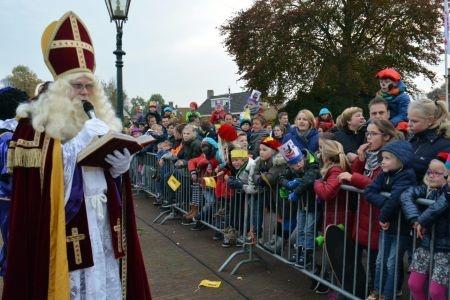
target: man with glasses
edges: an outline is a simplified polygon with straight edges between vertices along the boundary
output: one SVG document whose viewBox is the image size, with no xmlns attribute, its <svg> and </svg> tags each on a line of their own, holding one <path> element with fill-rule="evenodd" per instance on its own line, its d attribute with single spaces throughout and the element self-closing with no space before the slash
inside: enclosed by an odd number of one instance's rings
<svg viewBox="0 0 450 300">
<path fill-rule="evenodd" d="M 128 149 L 118 149 L 104 159 L 112 167 L 108 168 L 82 166 L 77 164 L 77 154 L 98 137 L 110 131 L 121 131 L 122 127 L 102 89 L 101 83 L 94 77 L 95 63 L 94 49 L 87 28 L 74 12 L 68 12 L 60 20 L 49 25 L 42 36 L 42 45 L 45 61 L 55 80 L 35 101 L 20 105 L 18 111 L 19 123 L 10 143 L 8 155 L 8 167 L 12 172 L 12 189 L 8 257 L 8 265 L 4 282 L 3 299 L 121 299 L 124 294 L 129 299 L 151 299 L 150 292 L 136 229 L 134 210 L 128 173 L 131 158 Z M 96 114 L 88 117 L 83 108 L 83 101 L 91 102 Z"/>
</svg>

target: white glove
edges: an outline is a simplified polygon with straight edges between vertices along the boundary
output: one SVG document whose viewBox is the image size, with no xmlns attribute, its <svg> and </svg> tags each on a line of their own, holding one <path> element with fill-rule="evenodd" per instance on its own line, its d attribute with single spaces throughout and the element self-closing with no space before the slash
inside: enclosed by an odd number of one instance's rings
<svg viewBox="0 0 450 300">
<path fill-rule="evenodd" d="M 86 121 L 83 127 L 76 137 L 78 144 L 83 147 L 87 146 L 93 139 L 94 137 L 108 133 L 110 129 L 107 124 L 102 121 L 102 120 L 95 118 Z"/>
<path fill-rule="evenodd" d="M 113 154 L 108 154 L 105 159 L 105 161 L 111 165 L 110 172 L 113 178 L 115 178 L 124 173 L 129 169 L 131 160 L 132 158 L 128 149 L 124 148 L 123 150 L 123 154 L 119 151 L 118 150 L 114 150 Z"/>
</svg>

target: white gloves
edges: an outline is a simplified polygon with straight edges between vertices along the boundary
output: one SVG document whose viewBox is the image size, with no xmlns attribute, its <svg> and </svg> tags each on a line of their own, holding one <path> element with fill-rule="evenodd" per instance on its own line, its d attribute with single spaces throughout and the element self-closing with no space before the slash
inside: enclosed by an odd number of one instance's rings
<svg viewBox="0 0 450 300">
<path fill-rule="evenodd" d="M 78 143 L 81 147 L 85 147 L 86 146 L 92 141 L 94 137 L 108 133 L 110 129 L 107 124 L 102 121 L 102 120 L 95 118 L 86 121 L 83 127 L 76 137 Z"/>
<path fill-rule="evenodd" d="M 132 158 L 128 149 L 124 148 L 123 151 L 123 155 L 120 151 L 116 150 L 112 154 L 108 154 L 105 159 L 105 161 L 111 165 L 110 172 L 113 178 L 115 178 L 124 173 L 129 169 L 131 160 Z"/>
</svg>

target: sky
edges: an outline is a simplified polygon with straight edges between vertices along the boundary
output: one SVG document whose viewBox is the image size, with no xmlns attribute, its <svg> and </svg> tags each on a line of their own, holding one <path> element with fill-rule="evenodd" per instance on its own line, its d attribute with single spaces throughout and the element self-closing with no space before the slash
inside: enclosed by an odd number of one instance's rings
<svg viewBox="0 0 450 300">
<path fill-rule="evenodd" d="M 218 27 L 240 10 L 250 7 L 253 0 L 132 0 L 127 21 L 124 25 L 123 50 L 127 53 L 124 57 L 123 79 L 124 89 L 129 97 L 140 96 L 148 99 L 152 93 L 160 93 L 166 101 L 172 101 L 181 107 L 186 106 L 193 100 L 201 103 L 206 97 L 206 90 L 211 89 L 217 94 L 228 93 L 228 87 L 234 92 L 243 91 L 245 82 L 239 81 L 238 69 L 232 58 L 226 51 Z M 43 61 L 40 43 L 41 35 L 47 25 L 52 21 L 59 19 L 66 11 L 71 10 L 78 14 L 90 30 L 96 54 L 96 74 L 101 80 L 108 81 L 116 76 L 115 57 L 112 53 L 115 49 L 115 24 L 110 22 L 105 3 L 101 0 L 0 0 L 0 34 L 2 41 L 0 48 L 0 79 L 6 77 L 17 64 L 26 65 L 43 80 L 51 80 L 51 75 Z M 414 81 L 424 92 L 443 83 L 444 62 L 432 68 L 440 79 L 433 87 L 429 81 L 420 78 Z"/>
<path fill-rule="evenodd" d="M 172 101 L 180 106 L 187 106 L 193 99 L 199 103 L 206 99 L 207 89 L 215 90 L 215 94 L 228 93 L 228 86 L 232 92 L 241 92 L 245 83 L 239 80 L 238 69 L 232 58 L 225 50 L 218 27 L 240 10 L 251 6 L 252 0 L 132 0 L 129 11 L 128 20 L 124 25 L 123 42 L 123 50 L 127 53 L 124 57 L 123 80 L 124 89 L 129 97 L 140 96 L 148 99 L 152 93 L 160 93 L 166 101 Z M 96 55 L 96 74 L 101 80 L 108 81 L 116 76 L 115 57 L 112 52 L 116 49 L 116 25 L 110 21 L 104 0 L 0 0 L 0 35 L 2 39 L 0 50 L 0 79 L 5 78 L 17 64 L 26 65 L 43 80 L 52 80 L 51 75 L 43 60 L 40 42 L 42 33 L 48 24 L 58 19 L 68 10 L 72 10 L 83 20 L 90 32 Z"/>
</svg>

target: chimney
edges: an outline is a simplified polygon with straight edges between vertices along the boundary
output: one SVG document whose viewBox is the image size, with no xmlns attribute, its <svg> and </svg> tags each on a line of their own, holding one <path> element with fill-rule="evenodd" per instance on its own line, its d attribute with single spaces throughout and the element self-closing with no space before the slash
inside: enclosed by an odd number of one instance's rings
<svg viewBox="0 0 450 300">
<path fill-rule="evenodd" d="M 211 99 L 214 95 L 214 91 L 212 90 L 207 90 L 207 99 Z"/>
<path fill-rule="evenodd" d="M 174 108 L 174 104 L 173 101 L 169 101 L 168 103 L 169 107 Z"/>
</svg>

